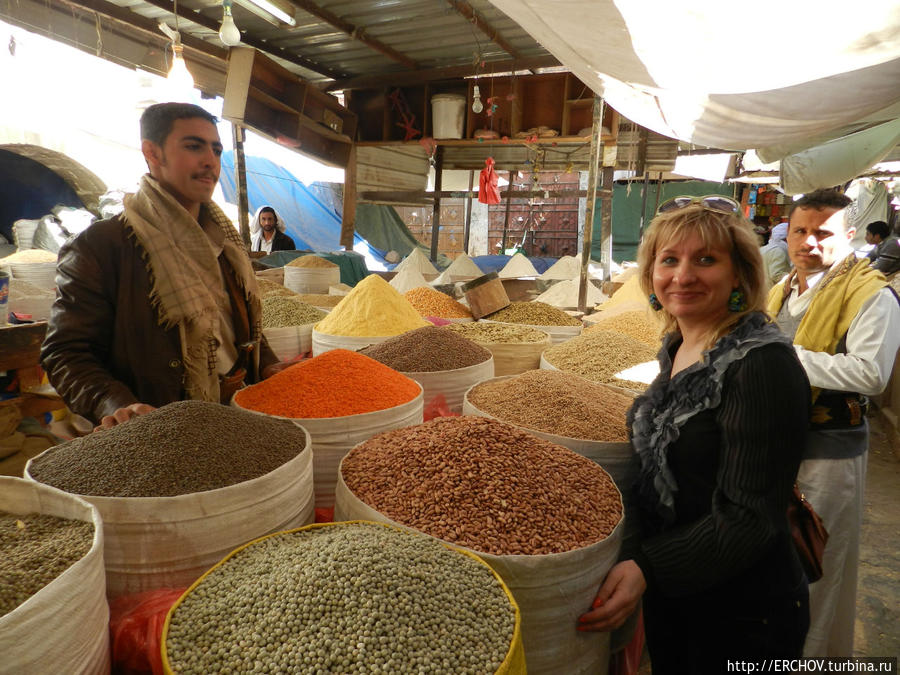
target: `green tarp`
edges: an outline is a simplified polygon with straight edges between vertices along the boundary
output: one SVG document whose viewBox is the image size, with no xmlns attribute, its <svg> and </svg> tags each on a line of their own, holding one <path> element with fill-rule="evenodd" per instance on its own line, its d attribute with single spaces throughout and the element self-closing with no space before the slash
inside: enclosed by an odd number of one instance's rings
<svg viewBox="0 0 900 675">
<path fill-rule="evenodd" d="M 642 182 L 633 181 L 629 195 L 627 185 L 617 183 L 614 187 L 612 207 L 612 224 L 613 258 L 616 262 L 636 260 L 636 253 L 640 237 L 639 233 L 642 199 Z M 732 197 L 735 189 L 732 184 L 697 181 L 663 182 L 659 203 L 663 204 L 666 200 L 683 195 L 703 196 L 710 194 L 720 194 Z M 595 209 L 592 239 L 592 259 L 600 261 L 601 221 L 601 200 L 597 200 Z M 657 183 L 652 181 L 647 186 L 645 228 L 650 224 L 656 204 Z"/>
</svg>

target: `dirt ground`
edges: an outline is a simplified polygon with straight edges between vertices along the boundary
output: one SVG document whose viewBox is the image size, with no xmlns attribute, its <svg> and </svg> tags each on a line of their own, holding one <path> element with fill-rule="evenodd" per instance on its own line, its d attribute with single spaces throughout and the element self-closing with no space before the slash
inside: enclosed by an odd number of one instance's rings
<svg viewBox="0 0 900 675">
<path fill-rule="evenodd" d="M 900 656 L 900 448 L 895 440 L 889 438 L 885 431 L 888 427 L 880 415 L 876 414 L 869 418 L 871 430 L 860 560 L 854 652 L 854 656 Z"/>
</svg>

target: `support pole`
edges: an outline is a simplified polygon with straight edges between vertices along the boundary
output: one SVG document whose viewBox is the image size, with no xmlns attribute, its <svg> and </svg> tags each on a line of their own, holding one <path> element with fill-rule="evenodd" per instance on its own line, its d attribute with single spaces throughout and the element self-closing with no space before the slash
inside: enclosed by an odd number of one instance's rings
<svg viewBox="0 0 900 675">
<path fill-rule="evenodd" d="M 443 152 L 443 146 L 438 146 L 435 153 L 435 182 L 434 187 L 435 195 L 433 203 L 432 224 L 432 233 L 430 255 L 430 261 L 436 262 L 438 253 L 440 222 L 440 193 L 442 188 Z"/>
<path fill-rule="evenodd" d="M 603 270 L 603 280 L 608 282 L 611 278 L 612 254 L 612 201 L 614 166 L 603 166 L 602 171 L 602 187 L 609 191 L 601 199 L 601 263 Z"/>
<path fill-rule="evenodd" d="M 599 96 L 595 95 L 593 100 L 592 117 L 592 128 L 589 173 L 587 190 L 589 195 L 586 201 L 583 234 L 581 269 L 578 298 L 578 311 L 585 312 L 586 308 L 588 273 L 591 256 L 592 236 L 598 175 L 602 148 L 601 137 L 601 132 L 604 103 Z M 604 199 L 603 204 L 608 200 Z"/>
<path fill-rule="evenodd" d="M 251 243 L 249 228 L 249 213 L 244 146 L 244 134 L 243 129 L 240 125 L 232 124 L 235 165 L 235 180 L 238 214 L 241 237 L 248 251 Z"/>
<path fill-rule="evenodd" d="M 645 171 L 642 187 L 642 200 L 641 213 L 639 225 L 639 243 L 642 238 L 645 223 L 646 211 L 647 196 L 649 180 L 649 173 Z"/>
<path fill-rule="evenodd" d="M 468 189 L 466 199 L 466 208 L 464 228 L 463 239 L 463 250 L 467 255 L 469 248 L 470 230 L 472 211 L 472 192 L 474 184 L 474 170 L 469 171 Z"/>
<path fill-rule="evenodd" d="M 354 142 L 351 147 L 347 165 L 345 169 L 345 177 L 343 189 L 342 212 L 341 230 L 339 244 L 349 251 L 353 249 L 355 225 L 355 218 L 357 207 L 357 187 L 356 174 L 357 170 L 356 153 L 356 145 Z"/>
<path fill-rule="evenodd" d="M 502 234 L 500 255 L 505 255 L 509 219 L 510 213 L 513 188 L 513 182 L 517 173 L 516 171 L 510 171 L 508 175 L 508 183 L 504 220 Z"/>
<path fill-rule="evenodd" d="M 659 171 L 658 176 L 655 205 L 653 213 L 654 218 L 660 203 L 661 194 L 662 178 L 663 173 Z"/>
</svg>

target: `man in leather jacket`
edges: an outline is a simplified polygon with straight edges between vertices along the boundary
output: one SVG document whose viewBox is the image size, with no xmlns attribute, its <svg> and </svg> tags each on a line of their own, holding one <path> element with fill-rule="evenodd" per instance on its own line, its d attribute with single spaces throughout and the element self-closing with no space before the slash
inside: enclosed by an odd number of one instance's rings
<svg viewBox="0 0 900 675">
<path fill-rule="evenodd" d="M 126 197 L 124 213 L 110 219 L 97 221 L 61 249 L 57 275 L 58 293 L 41 353 L 42 367 L 70 409 L 108 428 L 170 402 L 189 398 L 223 403 L 242 382 L 257 379 L 260 366 L 275 360 L 269 349 L 261 349 L 261 302 L 249 259 L 237 231 L 211 199 L 219 175 L 222 147 L 213 116 L 196 105 L 164 102 L 148 108 L 141 117 L 142 150 L 149 169 L 136 193 Z"/>
</svg>

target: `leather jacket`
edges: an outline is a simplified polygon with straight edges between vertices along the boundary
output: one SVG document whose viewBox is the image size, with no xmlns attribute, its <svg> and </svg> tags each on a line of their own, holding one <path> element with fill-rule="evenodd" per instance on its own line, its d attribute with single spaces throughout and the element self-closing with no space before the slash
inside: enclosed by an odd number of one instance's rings
<svg viewBox="0 0 900 675">
<path fill-rule="evenodd" d="M 149 301 L 150 281 L 143 249 L 125 227 L 122 215 L 95 223 L 61 248 L 56 278 L 58 293 L 51 314 L 47 335 L 41 349 L 41 363 L 51 382 L 71 410 L 96 422 L 120 408 L 139 402 L 158 407 L 184 398 L 184 369 L 178 327 L 160 327 L 156 310 Z M 250 381 L 258 380 L 258 367 L 247 376 Z M 271 351 L 266 349 L 263 358 L 272 360 Z"/>
</svg>

